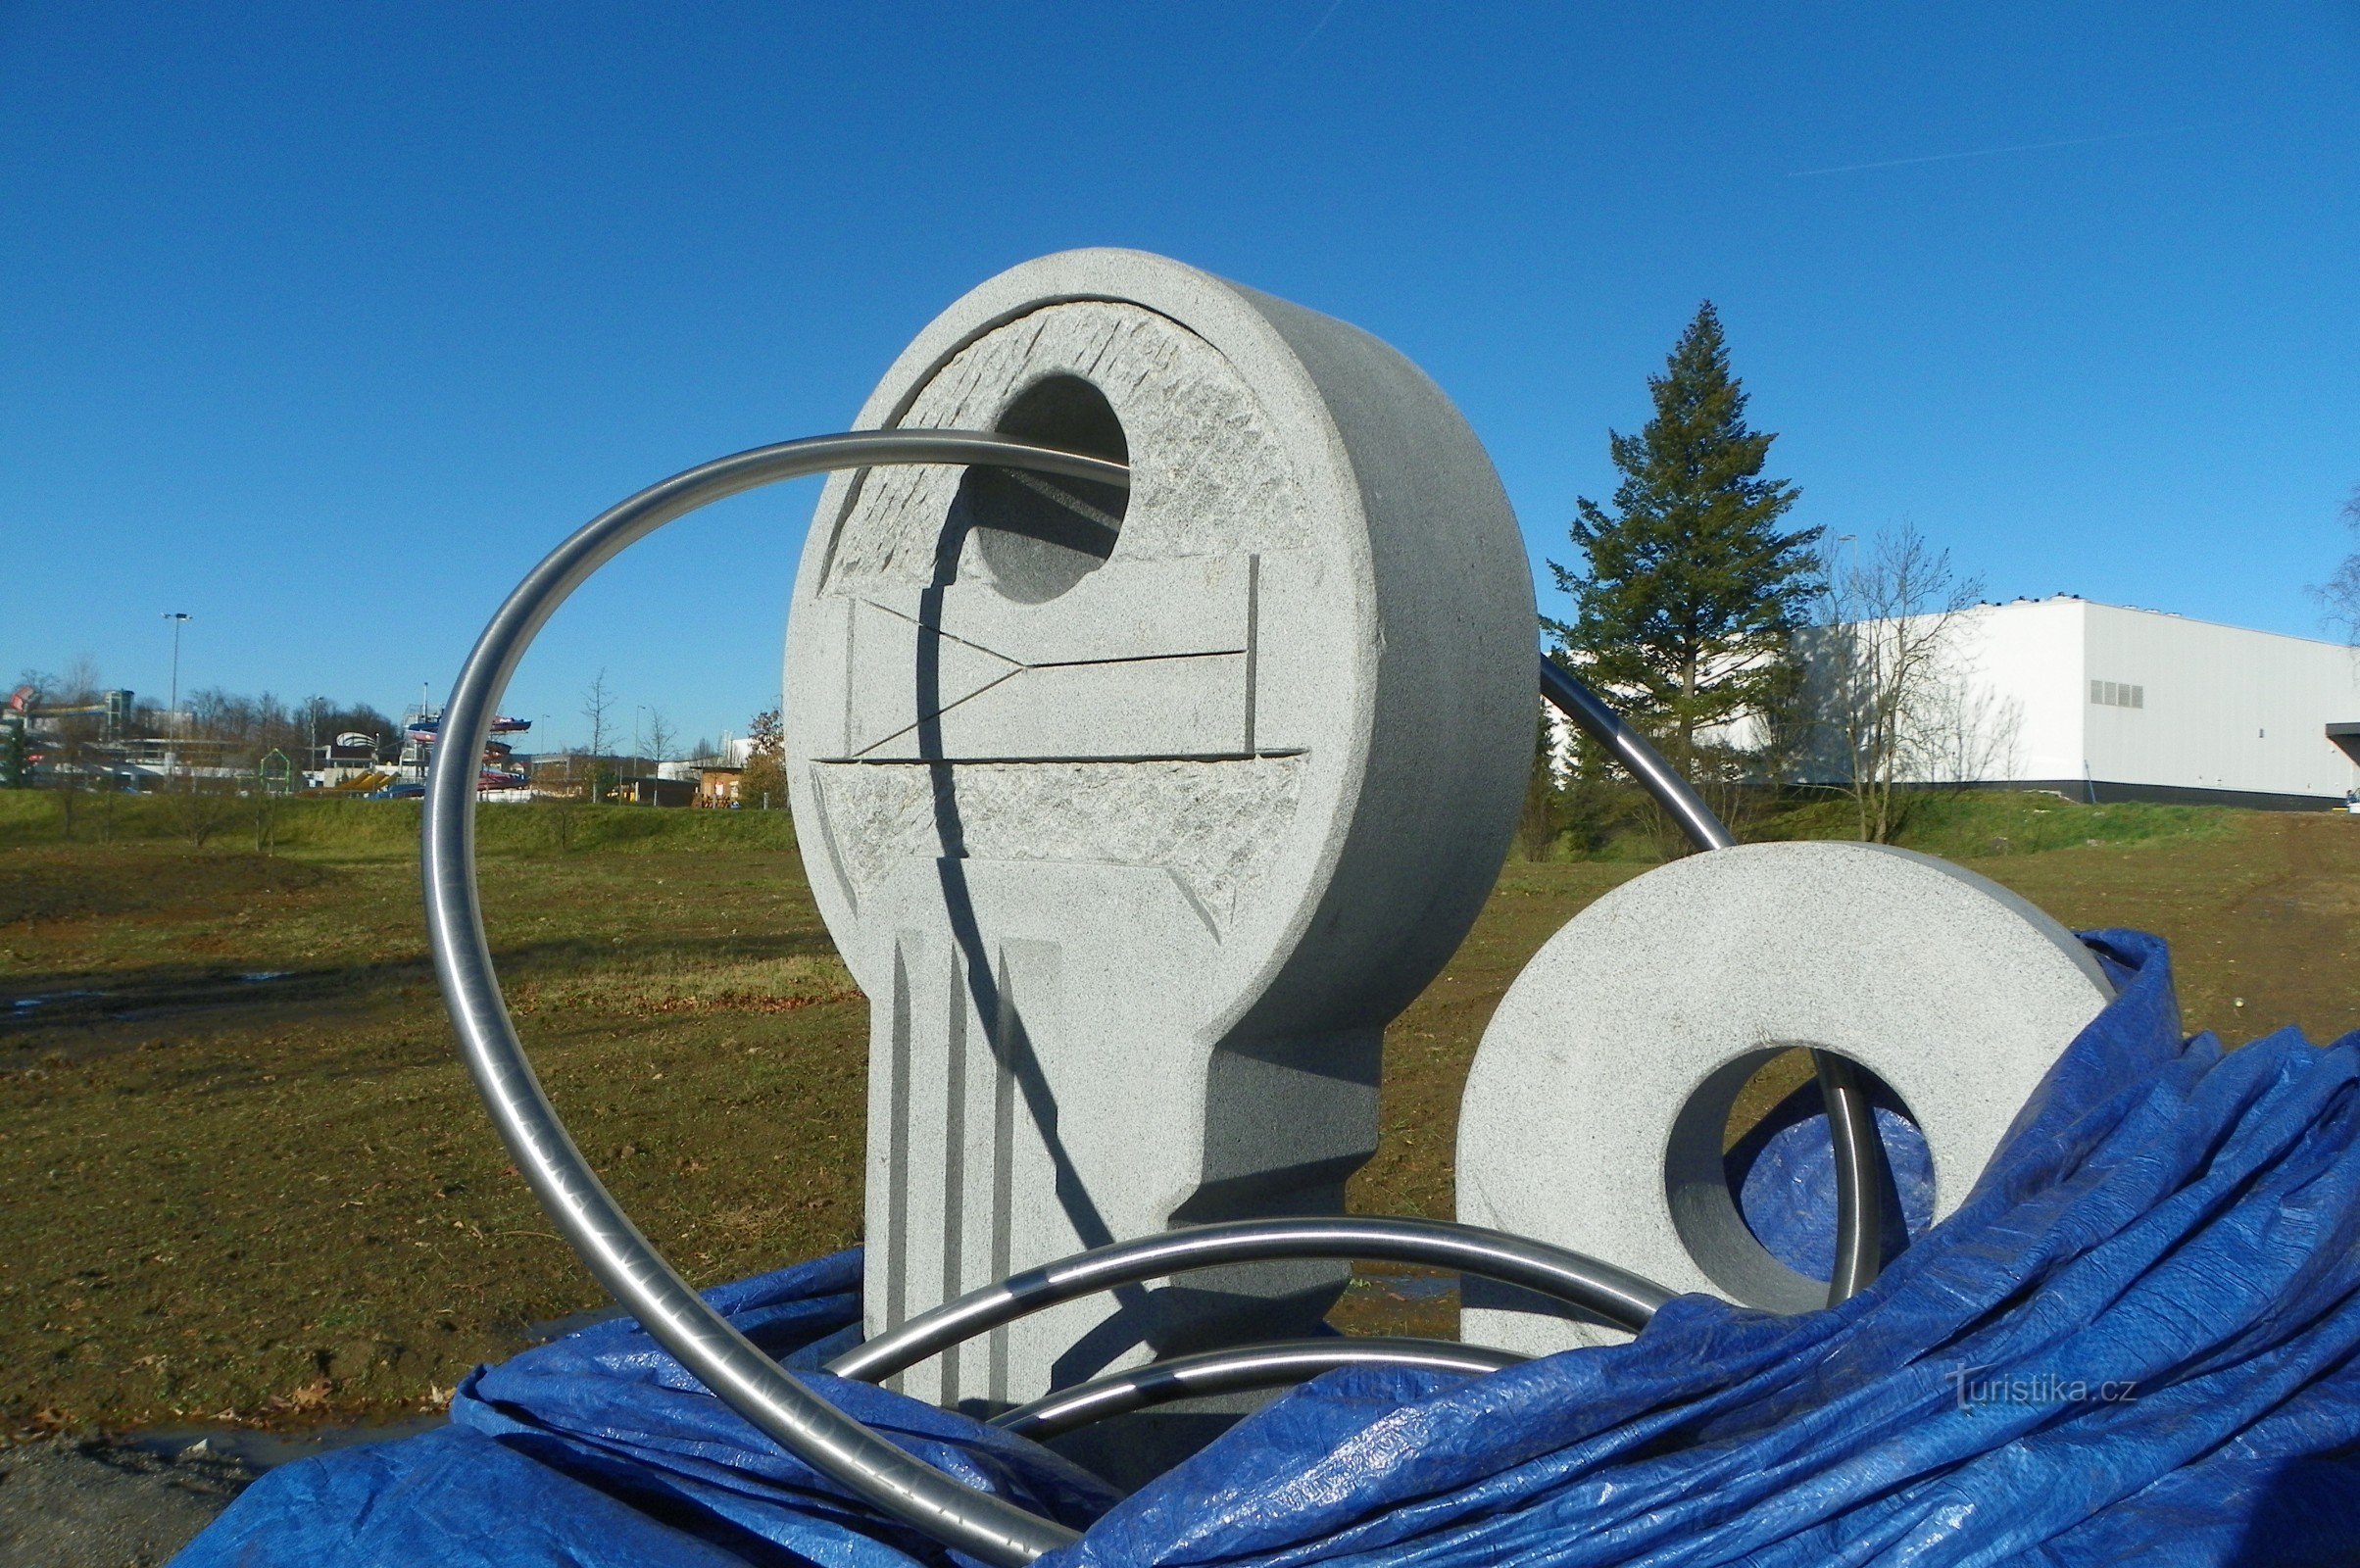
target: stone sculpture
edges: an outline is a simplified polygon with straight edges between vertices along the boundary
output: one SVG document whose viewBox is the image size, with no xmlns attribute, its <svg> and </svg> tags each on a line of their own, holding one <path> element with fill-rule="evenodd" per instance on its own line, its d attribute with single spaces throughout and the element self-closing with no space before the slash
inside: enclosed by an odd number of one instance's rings
<svg viewBox="0 0 2360 1568">
<path fill-rule="evenodd" d="M 1446 397 L 1404 358 L 1358 329 L 1155 256 L 1096 249 L 1033 261 L 986 282 L 946 311 L 903 354 L 861 412 L 859 426 L 992 429 L 1129 463 L 1129 491 L 1007 471 L 910 467 L 837 476 L 821 496 L 796 582 L 786 666 L 790 785 L 812 887 L 830 931 L 871 1003 L 866 1329 L 877 1334 L 963 1291 L 1080 1249 L 1194 1220 L 1340 1209 L 1343 1181 L 1373 1150 L 1380 1032 L 1454 950 L 1497 875 L 1533 748 L 1534 602 L 1519 533 L 1487 455 Z M 1011 1326 L 904 1375 L 920 1398 L 1001 1405 L 1177 1348 L 1308 1330 L 1341 1284 L 1338 1265 L 1307 1263 L 1070 1304 Z"/>
<path fill-rule="evenodd" d="M 1723 1170 L 1724 1130 L 1739 1091 L 1773 1054 L 1795 1046 L 1832 1050 L 1885 1081 L 1913 1115 L 1933 1155 L 1936 1219 L 1952 1212 L 2056 1056 L 2113 995 L 2093 956 L 2055 920 L 1998 885 L 1934 858 L 1878 845 L 1776 842 L 1722 850 L 1661 865 L 1600 898 L 1552 937 L 1518 976 L 1484 1033 L 1462 1101 L 1456 1166 L 1458 1218 L 1604 1257 L 1678 1292 L 1701 1291 L 1783 1313 L 1823 1305 L 1828 1289 L 1777 1261 L 1745 1228 Z M 1565 1316 L 1499 1288 L 1467 1282 L 1462 1338 L 1532 1354 L 1629 1339 L 1627 1333 Z"/>
</svg>

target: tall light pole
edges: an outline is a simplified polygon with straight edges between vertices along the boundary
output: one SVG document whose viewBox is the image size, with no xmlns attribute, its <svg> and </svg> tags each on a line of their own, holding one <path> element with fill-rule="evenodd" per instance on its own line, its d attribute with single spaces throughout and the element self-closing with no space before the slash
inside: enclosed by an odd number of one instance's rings
<svg viewBox="0 0 2360 1568">
<path fill-rule="evenodd" d="M 163 612 L 162 617 L 172 624 L 172 644 L 170 709 L 172 712 L 177 713 L 177 684 L 181 627 L 193 617 L 187 612 Z"/>
</svg>

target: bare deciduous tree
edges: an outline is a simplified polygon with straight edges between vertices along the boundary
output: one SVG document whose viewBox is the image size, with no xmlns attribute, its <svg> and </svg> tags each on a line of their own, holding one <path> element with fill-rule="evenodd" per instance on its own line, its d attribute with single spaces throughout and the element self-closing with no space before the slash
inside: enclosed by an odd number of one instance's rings
<svg viewBox="0 0 2360 1568">
<path fill-rule="evenodd" d="M 172 783 L 171 793 L 175 802 L 177 825 L 192 847 L 201 848 L 219 833 L 231 826 L 241 811 L 237 786 L 233 780 L 216 777 L 190 766 Z"/>
<path fill-rule="evenodd" d="M 2019 746 L 2023 725 L 2022 700 L 1966 679 L 1970 673 L 1952 658 L 1945 660 L 1945 677 L 1929 693 L 1918 728 L 1921 742 L 1923 777 L 1930 782 L 1963 784 L 1982 779 L 2014 777 L 2019 771 Z"/>
<path fill-rule="evenodd" d="M 306 738 L 303 715 L 267 691 L 250 699 L 220 688 L 206 688 L 190 694 L 185 705 L 190 717 L 185 733 L 189 738 L 215 743 L 208 750 L 221 764 L 249 770 L 269 752 L 275 749 L 293 755 L 301 751 Z"/>
<path fill-rule="evenodd" d="M 101 696 L 103 677 L 94 658 L 84 652 L 68 663 L 61 679 L 58 697 L 67 703 L 85 704 L 95 701 Z"/>
<path fill-rule="evenodd" d="M 609 713 L 615 700 L 606 679 L 607 671 L 603 666 L 583 692 L 581 713 L 589 725 L 586 801 L 594 804 L 602 799 L 607 778 L 606 759 L 610 748 Z"/>
<path fill-rule="evenodd" d="M 614 702 L 614 697 L 606 681 L 607 672 L 603 666 L 583 692 L 581 713 L 590 726 L 587 751 L 594 758 L 604 757 L 609 747 L 608 716 Z"/>
<path fill-rule="evenodd" d="M 78 795 L 90 783 L 86 775 L 93 762 L 91 745 L 103 737 L 104 721 L 90 712 L 56 714 L 45 721 L 44 761 L 47 782 L 59 792 L 62 836 L 74 839 Z M 61 676 L 26 670 L 22 683 L 34 687 L 33 706 L 60 709 L 90 708 L 101 699 L 102 677 L 93 658 L 85 652 L 71 662 Z"/>
<path fill-rule="evenodd" d="M 2342 632 L 2348 642 L 2360 647 L 2360 550 L 2344 558 L 2329 581 L 2312 590 L 2325 606 L 2328 621 Z M 2343 504 L 2342 511 L 2346 523 L 2360 537 L 2360 486 L 2356 486 L 2352 494 Z"/>
<path fill-rule="evenodd" d="M 1981 579 L 1958 575 L 1946 551 L 1935 547 L 1907 523 L 1876 535 L 1863 560 L 1829 564 L 1820 623 L 1809 635 L 1809 706 L 1822 736 L 1821 754 L 1830 759 L 1855 807 L 1860 839 L 1887 843 L 1897 829 L 1896 791 L 1901 784 L 1947 772 L 1953 780 L 1976 775 L 1949 767 L 1977 761 L 1959 754 L 1977 743 L 1957 733 L 1983 715 L 1971 711 L 1955 662 L 1958 616 L 1981 597 Z"/>
</svg>

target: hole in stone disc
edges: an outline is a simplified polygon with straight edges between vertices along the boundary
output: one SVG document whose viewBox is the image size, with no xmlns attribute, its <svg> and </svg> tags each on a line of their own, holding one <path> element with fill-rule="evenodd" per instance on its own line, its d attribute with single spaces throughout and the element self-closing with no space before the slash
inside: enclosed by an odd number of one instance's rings
<svg viewBox="0 0 2360 1568">
<path fill-rule="evenodd" d="M 1837 1211 L 1832 1140 L 1809 1053 L 1799 1047 L 1749 1052 L 1723 1066 L 1698 1087 L 1677 1120 L 1666 1152 L 1665 1182 L 1676 1225 L 1692 1256 L 1721 1290 L 1744 1303 L 1778 1311 L 1804 1311 L 1822 1304 L 1833 1260 Z M 1914 1116 L 1893 1091 L 1873 1073 L 1854 1063 L 1875 1111 L 1890 1172 L 1883 1203 L 1886 1258 L 1891 1259 L 1931 1224 L 1936 1193 L 1930 1152 Z"/>
<path fill-rule="evenodd" d="M 1129 502 L 1127 490 L 1062 476 L 976 467 L 965 474 L 953 510 L 952 546 L 971 532 L 991 581 L 1008 598 L 1024 603 L 1042 603 L 1063 594 L 1110 557 Z M 1128 444 L 1120 421 L 1103 392 L 1082 377 L 1058 373 L 1032 384 L 1011 403 L 997 423 L 999 432 L 1046 445 L 1128 463 Z"/>
</svg>

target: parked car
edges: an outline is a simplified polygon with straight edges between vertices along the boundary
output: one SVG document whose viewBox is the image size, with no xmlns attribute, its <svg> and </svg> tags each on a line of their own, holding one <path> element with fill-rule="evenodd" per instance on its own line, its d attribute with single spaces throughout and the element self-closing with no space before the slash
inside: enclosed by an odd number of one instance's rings
<svg viewBox="0 0 2360 1568">
<path fill-rule="evenodd" d="M 418 782 L 397 782 L 369 792 L 364 798 L 369 800 L 393 800 L 421 799 L 426 792 L 425 784 Z"/>
</svg>

